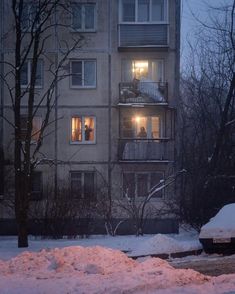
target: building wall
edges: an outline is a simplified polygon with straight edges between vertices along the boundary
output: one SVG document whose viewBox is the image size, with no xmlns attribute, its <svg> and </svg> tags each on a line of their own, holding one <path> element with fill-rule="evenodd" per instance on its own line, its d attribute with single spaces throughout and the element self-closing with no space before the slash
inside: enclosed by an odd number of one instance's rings
<svg viewBox="0 0 235 294">
<path fill-rule="evenodd" d="M 124 59 L 163 59 L 165 65 L 164 78 L 168 83 L 168 107 L 173 108 L 177 105 L 178 91 L 178 77 L 176 77 L 179 57 L 176 33 L 176 9 L 180 9 L 178 0 L 168 0 L 169 10 L 169 46 L 165 48 L 148 48 L 119 51 L 118 46 L 118 34 L 119 8 L 117 0 L 92 0 L 88 3 L 96 2 L 96 32 L 83 34 L 84 40 L 81 44 L 81 48 L 74 50 L 69 57 L 64 68 L 64 75 L 69 74 L 69 64 L 70 60 L 87 59 L 96 59 L 96 87 L 92 89 L 72 89 L 70 81 L 71 77 L 66 77 L 58 84 L 55 108 L 51 115 L 51 121 L 56 120 L 57 126 L 51 124 L 47 131 L 52 133 L 45 138 L 41 151 L 46 158 L 56 160 L 54 165 L 41 165 L 36 168 L 43 172 L 43 178 L 44 186 L 48 185 L 69 186 L 69 179 L 70 171 L 80 170 L 85 171 L 96 171 L 103 176 L 105 180 L 111 187 L 111 196 L 116 199 L 122 197 L 122 171 L 161 171 L 167 174 L 174 164 L 174 140 L 169 150 L 169 162 L 119 163 L 118 152 L 120 119 L 125 113 L 160 114 L 164 115 L 166 109 L 161 106 L 138 108 L 119 107 L 119 84 L 122 80 L 122 73 L 121 64 Z M 94 144 L 75 144 L 71 142 L 71 116 L 96 116 L 96 140 Z M 3 17 L 5 25 L 3 35 L 9 31 L 2 47 L 2 55 L 7 62 L 13 60 L 14 46 L 14 38 L 11 32 L 9 1 L 5 1 L 4 13 Z M 13 162 L 13 148 L 14 144 L 13 129 L 5 120 L 3 124 L 4 133 L 3 138 L 5 153 L 9 167 Z M 57 41 L 53 33 L 47 45 L 47 54 L 55 63 L 64 57 L 58 49 Z M 72 38 L 79 38 L 79 33 L 75 32 L 70 28 L 59 28 L 59 40 L 66 40 L 69 47 L 72 43 Z M 5 116 L 12 120 L 13 116 L 10 98 L 5 87 L 2 99 L 4 103 L 2 107 Z M 52 77 L 48 71 L 50 64 L 45 57 L 43 61 L 44 67 L 43 88 L 38 90 L 40 94 L 47 88 Z M 172 127 L 172 116 L 165 116 L 166 124 L 165 135 L 170 136 L 174 131 Z M 67 24 L 71 23 L 68 15 L 64 14 L 59 16 Z M 45 112 L 45 105 L 41 106 L 39 112 L 42 116 Z M 85 1 L 77 1 L 84 3 Z"/>
</svg>

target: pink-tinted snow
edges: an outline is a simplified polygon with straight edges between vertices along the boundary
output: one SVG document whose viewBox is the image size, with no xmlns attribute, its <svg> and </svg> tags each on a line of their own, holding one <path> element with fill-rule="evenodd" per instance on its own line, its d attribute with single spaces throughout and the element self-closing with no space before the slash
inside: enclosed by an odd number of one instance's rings
<svg viewBox="0 0 235 294">
<path fill-rule="evenodd" d="M 150 258 L 142 262 L 133 260 L 129 258 L 123 253 L 117 250 L 109 249 L 98 246 L 85 248 L 78 246 L 57 249 L 44 249 L 39 252 L 24 252 L 13 258 L 7 261 L 0 261 L 0 294 L 33 294 L 50 293 L 57 294 L 104 293 L 171 293 L 222 293 L 235 290 L 235 275 L 229 275 L 213 278 L 206 276 L 192 270 L 173 269 L 167 262 L 157 258 Z"/>
</svg>

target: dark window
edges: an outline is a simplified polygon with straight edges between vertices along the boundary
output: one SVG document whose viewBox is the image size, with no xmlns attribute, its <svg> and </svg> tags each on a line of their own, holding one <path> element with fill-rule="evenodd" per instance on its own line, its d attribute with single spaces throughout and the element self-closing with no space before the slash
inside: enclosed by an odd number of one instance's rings
<svg viewBox="0 0 235 294">
<path fill-rule="evenodd" d="M 137 173 L 131 172 L 125 172 L 127 173 L 123 173 L 123 195 L 125 198 L 126 194 L 129 198 L 140 197 L 147 197 L 152 188 L 156 186 L 160 181 L 164 179 L 164 174 L 161 172 L 135 172 Z M 156 198 L 160 198 L 163 196 L 164 190 L 164 189 L 160 191 L 155 193 L 152 197 Z"/>
<path fill-rule="evenodd" d="M 160 181 L 164 179 L 164 174 L 159 172 L 160 173 L 151 173 L 150 185 L 150 189 L 152 189 L 152 188 L 160 183 Z M 164 195 L 163 194 L 164 189 L 160 191 L 155 193 L 153 196 L 153 197 L 160 198 Z"/>
<path fill-rule="evenodd" d="M 95 29 L 95 4 L 93 3 L 82 4 L 76 3 L 72 3 L 71 7 L 72 9 L 71 13 L 72 17 L 72 27 L 74 30 L 83 31 L 94 31 Z"/>
<path fill-rule="evenodd" d="M 33 172 L 31 180 L 31 200 L 38 200 L 42 199 L 42 172 L 36 171 L 34 172 Z"/>
<path fill-rule="evenodd" d="M 95 173 L 93 172 L 80 172 L 74 171 L 70 173 L 71 181 L 71 197 L 77 199 L 88 199 L 92 200 L 95 199 Z"/>
<path fill-rule="evenodd" d="M 32 60 L 28 60 L 22 65 L 21 74 L 21 85 L 22 87 L 26 87 L 30 85 L 31 72 L 32 68 Z M 36 77 L 35 83 L 35 87 L 42 87 L 43 85 L 43 62 L 42 60 L 38 60 L 37 62 Z"/>
<path fill-rule="evenodd" d="M 122 7 L 123 21 L 126 22 L 134 22 L 135 20 L 135 0 L 123 0 L 122 5 L 123 5 Z"/>
<path fill-rule="evenodd" d="M 137 197 L 146 197 L 148 193 L 148 174 L 139 174 L 135 175 L 137 176 Z"/>
<path fill-rule="evenodd" d="M 81 88 L 81 87 L 88 88 L 92 87 L 93 89 L 96 85 L 96 61 L 94 60 L 79 60 L 77 61 L 71 61 L 71 86 Z"/>
<path fill-rule="evenodd" d="M 130 198 L 136 197 L 135 196 L 135 174 L 133 173 L 124 173 L 123 176 L 123 194 L 124 198 L 126 196 Z"/>
</svg>

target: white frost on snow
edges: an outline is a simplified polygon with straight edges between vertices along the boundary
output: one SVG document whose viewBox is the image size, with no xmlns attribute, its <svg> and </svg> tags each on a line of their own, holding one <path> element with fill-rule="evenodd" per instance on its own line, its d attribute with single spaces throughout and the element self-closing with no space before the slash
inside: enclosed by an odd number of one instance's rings
<svg viewBox="0 0 235 294">
<path fill-rule="evenodd" d="M 142 242 L 134 248 L 130 255 L 131 256 L 139 256 L 151 254 L 162 254 L 166 253 L 167 254 L 181 252 L 190 251 L 194 250 L 201 249 L 201 247 L 200 243 L 196 240 L 178 240 L 169 236 L 161 234 L 158 234 Z"/>
<path fill-rule="evenodd" d="M 225 205 L 216 215 L 215 217 L 211 218 L 211 220 L 201 228 L 201 232 L 200 233 L 199 238 L 231 238 L 235 238 L 235 203 Z"/>
<path fill-rule="evenodd" d="M 44 249 L 39 252 L 24 252 L 9 260 L 5 261 L 0 261 L 0 294 L 35 294 L 50 293 L 63 294 L 68 293 L 72 294 L 85 293 L 89 294 L 96 293 L 106 293 L 110 294 L 129 293 L 163 293 L 167 294 L 172 293 L 190 294 L 197 293 L 224 293 L 235 290 L 235 275 L 226 275 L 215 278 L 208 277 L 190 269 L 174 269 L 165 261 L 158 258 L 150 258 L 142 262 L 133 260 L 129 258 L 123 253 L 119 251 L 98 246 L 90 247 L 73 246 L 64 248 Z"/>
</svg>

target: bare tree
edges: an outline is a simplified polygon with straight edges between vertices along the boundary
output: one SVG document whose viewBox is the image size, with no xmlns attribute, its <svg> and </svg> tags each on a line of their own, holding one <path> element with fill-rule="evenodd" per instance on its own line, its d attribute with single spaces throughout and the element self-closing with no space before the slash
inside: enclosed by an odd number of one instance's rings
<svg viewBox="0 0 235 294">
<path fill-rule="evenodd" d="M 181 175 L 187 171 L 181 170 L 174 174 L 173 174 L 162 180 L 151 188 L 149 192 L 141 199 L 137 200 L 133 195 L 130 195 L 128 187 L 124 193 L 125 197 L 123 201 L 119 201 L 119 206 L 128 216 L 133 222 L 135 229 L 136 236 L 143 235 L 144 231 L 144 227 L 146 220 L 148 216 L 152 215 L 155 206 L 151 202 L 152 198 L 158 193 L 160 193 L 169 186 L 173 185 L 177 178 Z M 161 210 L 165 212 L 166 207 L 158 209 L 158 216 Z M 133 185 L 133 182 L 128 184 Z M 168 202 L 166 201 L 165 205 Z"/>
<path fill-rule="evenodd" d="M 78 37 L 70 46 L 58 38 L 58 28 L 66 26 L 59 21 L 61 13 L 69 12 L 66 6 L 66 1 L 56 0 L 40 0 L 32 3 L 24 0 L 11 0 L 11 11 L 13 21 L 11 35 L 14 36 L 14 61 L 4 61 L 5 68 L 8 69 L 1 77 L 10 97 L 12 105 L 12 110 L 14 114 L 14 121 L 10 121 L 7 117 L 3 118 L 14 128 L 14 160 L 15 182 L 15 214 L 18 226 L 18 247 L 28 247 L 27 228 L 29 203 L 31 192 L 31 184 L 33 171 L 39 162 L 42 162 L 40 151 L 44 138 L 50 134 L 47 130 L 49 125 L 53 123 L 51 115 L 55 102 L 55 89 L 59 81 L 65 77 L 63 70 L 66 63 L 67 58 L 72 51 L 79 46 L 82 38 Z M 47 59 L 48 65 L 48 87 L 39 93 L 37 90 L 37 83 L 39 63 L 41 58 Z M 25 66 L 30 58 L 30 74 L 28 84 L 22 89 L 23 70 Z M 33 122 L 42 106 L 46 109 L 39 128 L 35 131 L 33 126 Z M 47 52 L 47 45 L 55 38 L 58 49 L 54 56 L 49 58 Z M 26 126 L 22 126 L 22 110 L 23 100 L 27 101 Z M 22 138 L 22 133 L 24 127 L 24 138 Z"/>
<path fill-rule="evenodd" d="M 230 5 L 225 5 L 218 7 L 211 7 L 211 18 L 208 24 L 200 21 L 201 28 L 197 35 L 196 42 L 190 44 L 190 58 L 187 63 L 182 76 L 181 85 L 181 99 L 180 118 L 181 122 L 179 164 L 188 171 L 187 175 L 181 180 L 180 203 L 182 216 L 192 224 L 198 227 L 205 222 L 224 204 L 235 200 L 233 188 L 234 186 L 234 169 L 235 165 L 234 134 L 235 111 L 234 107 L 235 91 L 235 41 L 234 36 L 235 31 L 234 18 L 235 1 L 230 1 Z"/>
</svg>

